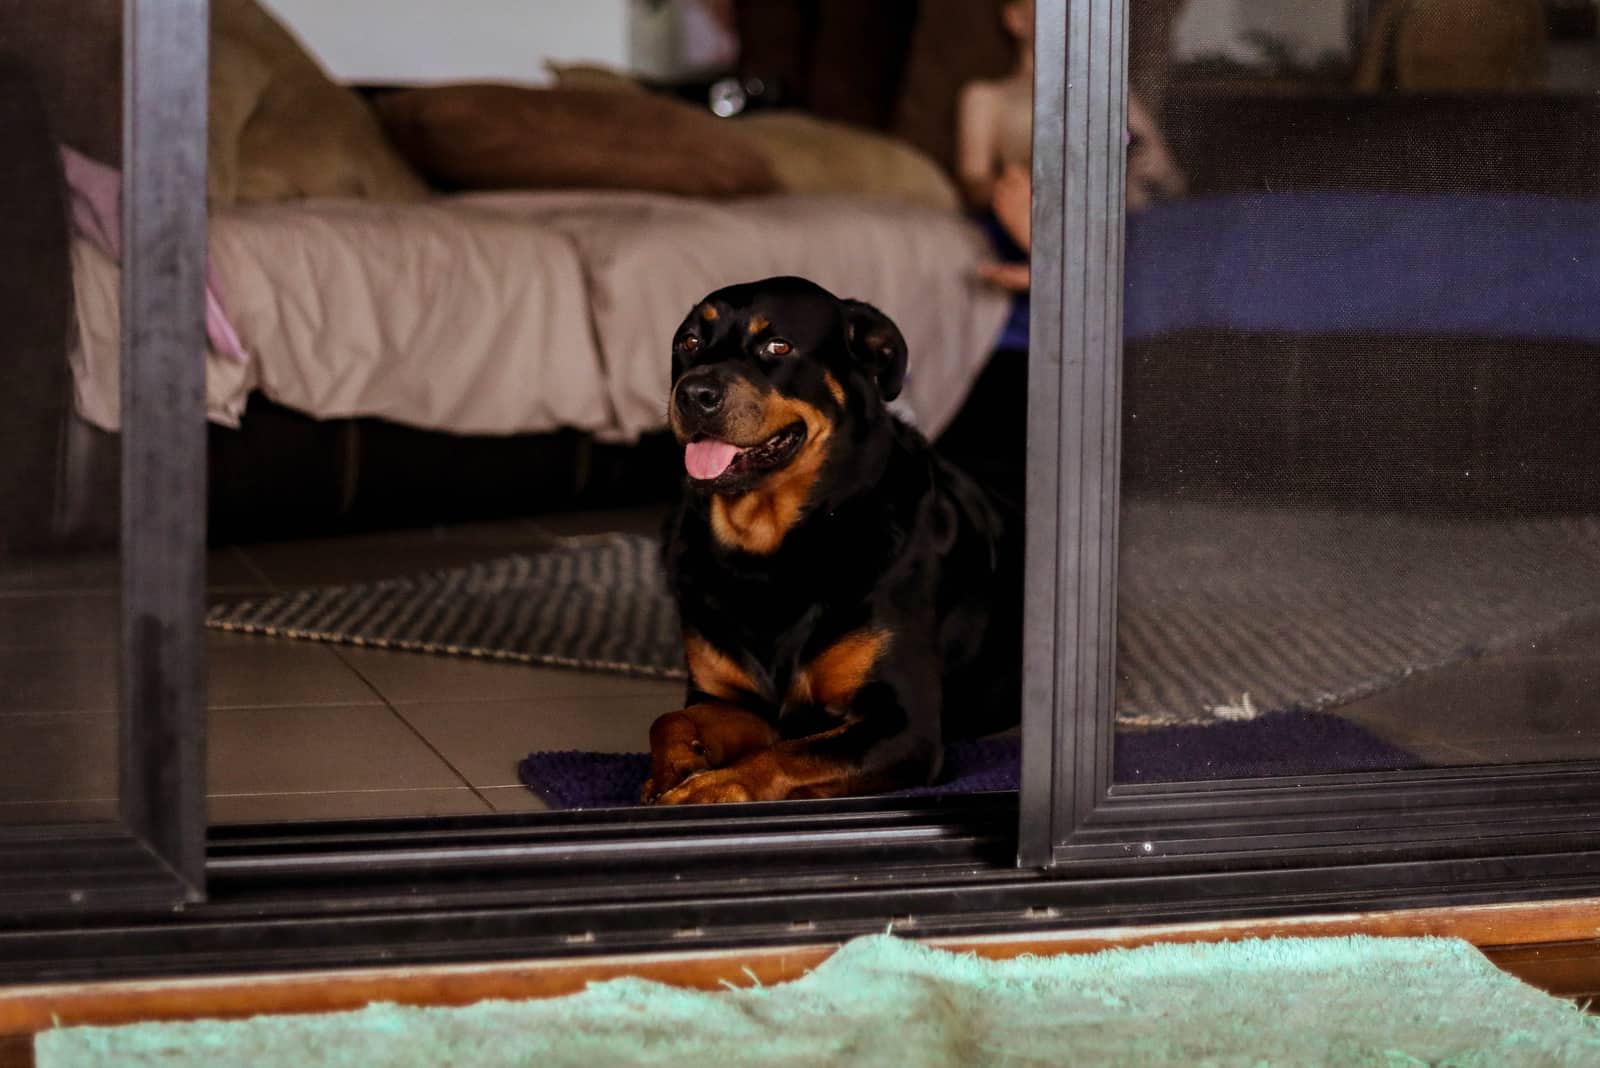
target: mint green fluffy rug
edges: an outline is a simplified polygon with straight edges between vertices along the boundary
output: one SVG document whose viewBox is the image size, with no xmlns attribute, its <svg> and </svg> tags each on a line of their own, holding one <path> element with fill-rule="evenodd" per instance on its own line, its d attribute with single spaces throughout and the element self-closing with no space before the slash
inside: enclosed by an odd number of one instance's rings
<svg viewBox="0 0 1600 1068">
<path fill-rule="evenodd" d="M 1600 1065 L 1600 1021 L 1501 972 L 1465 942 L 1445 939 L 1289 939 L 1206 945 L 1165 945 L 1076 956 L 985 961 L 885 935 L 857 939 L 800 980 L 773 987 L 700 993 L 630 978 L 597 983 L 581 994 L 550 1000 L 486 1002 L 463 1008 L 410 1008 L 384 1004 L 353 1012 L 234 1021 L 66 1028 L 40 1034 L 35 1042 L 38 1068 L 162 1065 L 166 1068 L 234 1065 L 355 1068 L 427 1066 L 725 1066 L 1014 1066 L 1455 1066 L 1461 1068 Z"/>
</svg>

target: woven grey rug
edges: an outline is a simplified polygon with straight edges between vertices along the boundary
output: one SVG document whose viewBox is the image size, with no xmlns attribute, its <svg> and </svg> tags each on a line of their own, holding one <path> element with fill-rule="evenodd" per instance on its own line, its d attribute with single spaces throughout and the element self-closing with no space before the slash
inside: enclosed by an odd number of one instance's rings
<svg viewBox="0 0 1600 1068">
<path fill-rule="evenodd" d="M 1136 502 L 1124 508 L 1119 566 L 1118 713 L 1122 723 L 1154 725 L 1252 717 L 1267 710 L 1329 708 L 1386 689 L 1420 672 L 1512 648 L 1600 614 L 1600 522 L 1592 519 L 1446 520 L 1387 514 L 1231 509 Z"/>
<path fill-rule="evenodd" d="M 1381 515 L 1252 510 L 1131 502 L 1124 509 L 1120 570 L 1118 720 L 1126 725 L 1162 725 L 1250 718 L 1267 710 L 1330 708 L 1394 685 L 1412 675 L 1527 642 L 1600 613 L 1600 523 L 1593 520 L 1452 521 Z M 225 630 L 669 678 L 683 678 L 677 619 L 659 570 L 659 544 L 651 538 L 618 535 L 568 542 L 547 553 L 509 556 L 457 569 L 368 584 L 308 590 L 219 606 L 210 613 L 210 626 Z"/>
<path fill-rule="evenodd" d="M 319 588 L 216 606 L 209 614 L 208 625 L 216 629 L 411 651 L 468 656 L 659 678 L 685 678 L 677 611 L 666 591 L 657 540 L 628 534 L 567 540 L 550 552 L 507 556 L 464 567 L 365 584 Z"/>
</svg>

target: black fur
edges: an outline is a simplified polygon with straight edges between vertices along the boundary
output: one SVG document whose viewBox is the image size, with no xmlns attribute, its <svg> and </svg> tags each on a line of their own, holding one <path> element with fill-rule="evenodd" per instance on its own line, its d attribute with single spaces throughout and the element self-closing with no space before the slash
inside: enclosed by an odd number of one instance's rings
<svg viewBox="0 0 1600 1068">
<path fill-rule="evenodd" d="M 1016 723 L 1019 703 L 1020 601 L 1019 530 L 972 480 L 937 455 L 921 433 L 890 413 L 885 406 L 901 389 L 906 370 L 906 345 L 896 325 L 870 304 L 840 299 L 803 278 L 776 278 L 718 290 L 690 312 L 674 341 L 673 380 L 740 382 L 816 408 L 832 426 L 827 452 L 799 518 L 770 553 L 752 553 L 719 541 L 711 520 L 715 488 L 686 478 L 685 491 L 665 530 L 665 563 L 686 632 L 699 635 L 741 668 L 758 687 L 736 702 L 776 724 L 783 739 L 805 739 L 853 719 L 851 728 L 809 746 L 817 757 L 847 764 L 851 781 L 868 791 L 924 784 L 938 776 L 944 741 L 995 732 Z M 846 710 L 785 702 L 796 671 L 841 638 L 866 627 L 890 632 L 888 647 Z M 792 352 L 777 358 L 762 349 L 774 337 L 790 342 Z M 691 682 L 688 705 L 712 698 Z M 695 426 L 674 423 L 681 441 L 694 438 Z M 751 335 L 751 320 L 766 320 L 770 326 Z M 842 404 L 827 381 L 830 374 L 844 395 Z"/>
</svg>

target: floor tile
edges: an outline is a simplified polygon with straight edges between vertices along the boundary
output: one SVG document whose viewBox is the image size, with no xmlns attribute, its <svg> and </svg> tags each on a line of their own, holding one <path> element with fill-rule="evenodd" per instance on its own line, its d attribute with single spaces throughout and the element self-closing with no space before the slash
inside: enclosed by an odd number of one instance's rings
<svg viewBox="0 0 1600 1068">
<path fill-rule="evenodd" d="M 1475 738 L 1456 747 L 1466 751 L 1470 756 L 1461 763 L 1476 764 L 1508 764 L 1553 762 L 1600 759 L 1600 731 L 1591 730 L 1584 733 L 1542 737 L 1526 735 L 1510 736 L 1499 738 Z"/>
<path fill-rule="evenodd" d="M 479 788 L 479 792 L 495 812 L 533 812 L 548 811 L 549 807 L 541 798 L 523 785 L 516 786 Z"/>
<path fill-rule="evenodd" d="M 680 703 L 685 695 L 683 682 L 645 679 L 615 674 L 535 667 L 519 663 L 417 653 L 340 647 L 338 654 L 391 703 L 399 704 L 425 701 L 526 700 L 573 697 L 638 697 Z"/>
<path fill-rule="evenodd" d="M 518 786 L 517 765 L 530 751 L 566 749 L 606 752 L 646 752 L 649 728 L 654 719 L 677 706 L 651 698 L 628 697 L 614 698 L 593 697 L 519 701 L 448 702 L 403 705 L 397 710 L 475 787 Z"/>
<path fill-rule="evenodd" d="M 103 800 L 117 797 L 117 716 L 109 713 L 54 713 L 0 715 L 0 804 Z"/>
<path fill-rule="evenodd" d="M 116 648 L 120 642 L 121 600 L 119 593 L 104 591 L 60 593 L 17 593 L 0 596 L 0 648 L 39 649 Z M 220 638 L 235 639 L 222 644 L 262 643 L 261 637 L 229 635 L 220 631 L 208 631 L 208 639 L 215 642 Z M 246 591 L 212 592 L 209 601 L 236 599 Z"/>
<path fill-rule="evenodd" d="M 206 584 L 209 591 L 236 593 L 250 591 L 263 591 L 271 588 L 271 583 L 265 574 L 251 564 L 242 550 L 231 546 L 211 551 L 208 555 Z"/>
<path fill-rule="evenodd" d="M 1364 727 L 1380 740 L 1412 754 L 1429 766 L 1455 766 L 1481 762 L 1476 753 L 1424 732 L 1402 729 L 1385 719 L 1367 721 L 1355 716 L 1346 716 L 1351 720 Z M 1336 714 L 1343 715 L 1345 710 L 1341 708 L 1333 710 Z"/>
<path fill-rule="evenodd" d="M 326 705 L 271 708 L 212 709 L 209 717 L 208 760 L 208 792 L 215 795 L 413 789 L 449 789 L 468 785 L 385 705 Z"/>
<path fill-rule="evenodd" d="M 1340 708 L 1341 714 L 1400 738 L 1418 736 L 1435 738 L 1459 747 L 1475 749 L 1479 740 L 1518 737 L 1558 741 L 1600 735 L 1600 662 L 1552 657 L 1497 656 L 1424 673 L 1399 686 Z"/>
<path fill-rule="evenodd" d="M 86 592 L 115 593 L 121 589 L 121 568 L 119 554 L 114 550 L 0 558 L 0 596 L 17 593 L 63 593 Z M 243 590 L 268 588 L 265 577 L 250 565 L 237 549 L 226 547 L 208 551 L 206 584 L 209 590 Z"/>
<path fill-rule="evenodd" d="M 1412 736 L 1404 739 L 1387 739 L 1400 748 L 1408 750 L 1431 766 L 1458 766 L 1482 763 L 1481 759 L 1476 752 L 1445 740 L 1428 736 Z"/>
<path fill-rule="evenodd" d="M 246 823 L 297 820 L 331 820 L 479 814 L 493 810 L 473 789 L 460 787 L 448 789 L 379 790 L 217 795 L 208 798 L 209 816 L 213 823 Z"/>
<path fill-rule="evenodd" d="M 378 695 L 325 643 L 252 636 L 241 642 L 220 642 L 209 646 L 208 705 L 212 707 L 358 704 L 378 702 Z"/>
<path fill-rule="evenodd" d="M 36 649 L 0 648 L 0 720 L 8 715 L 35 712 L 67 712 L 76 711 L 111 712 L 118 708 L 118 684 L 119 658 L 103 648 L 57 649 Z"/>
<path fill-rule="evenodd" d="M 548 547 L 550 537 L 523 523 L 506 523 L 356 536 L 342 539 L 323 539 L 253 545 L 240 549 L 247 561 L 279 589 L 358 583 L 459 566 L 517 552 L 536 552 Z"/>
<path fill-rule="evenodd" d="M 67 650 L 92 648 L 115 650 L 119 644 L 121 623 L 120 598 L 117 594 L 104 592 L 0 596 L 0 649 L 46 649 Z"/>
<path fill-rule="evenodd" d="M 81 592 L 90 591 L 115 592 L 120 588 L 121 574 L 119 556 L 113 551 L 66 553 L 0 559 L 0 595 L 18 592 Z"/>
</svg>

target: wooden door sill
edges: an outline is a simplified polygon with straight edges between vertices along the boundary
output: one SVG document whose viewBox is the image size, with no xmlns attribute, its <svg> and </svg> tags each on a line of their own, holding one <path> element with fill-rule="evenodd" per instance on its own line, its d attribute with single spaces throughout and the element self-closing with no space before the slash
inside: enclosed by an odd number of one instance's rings
<svg viewBox="0 0 1600 1068">
<path fill-rule="evenodd" d="M 49 1026 L 350 1010 L 378 1000 L 415 1005 L 459 1005 L 489 998 L 551 997 L 578 991 L 593 981 L 630 975 L 700 989 L 785 982 L 803 975 L 833 952 L 835 945 L 806 946 L 499 963 L 366 969 L 0 988 L 0 1036 L 28 1036 Z M 1000 960 L 1024 954 L 1080 953 L 1166 942 L 1201 942 L 1271 937 L 1364 935 L 1460 937 L 1472 942 L 1499 966 L 1539 988 L 1568 999 L 1600 999 L 1600 897 L 1572 900 L 1340 914 L 1276 919 L 1092 929 L 930 940 L 930 944 Z M 20 1062 L 7 1058 L 7 1051 L 19 1048 L 14 1040 L 0 1045 L 0 1068 Z"/>
</svg>

